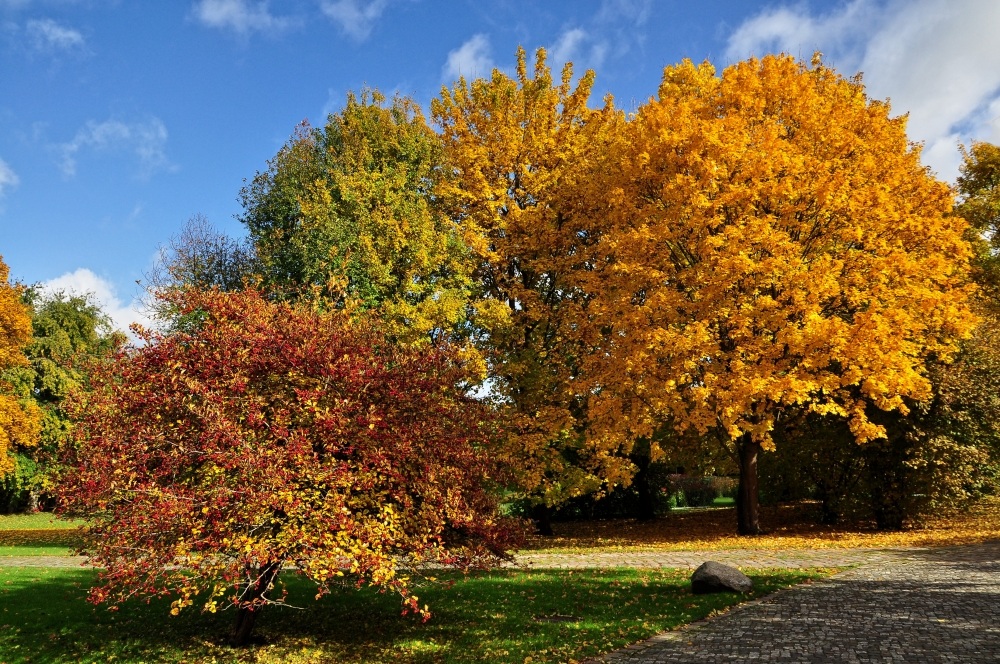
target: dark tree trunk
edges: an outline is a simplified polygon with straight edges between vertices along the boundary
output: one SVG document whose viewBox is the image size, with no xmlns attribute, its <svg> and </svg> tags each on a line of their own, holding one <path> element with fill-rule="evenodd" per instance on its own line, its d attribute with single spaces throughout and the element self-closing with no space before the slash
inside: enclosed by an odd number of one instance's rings
<svg viewBox="0 0 1000 664">
<path fill-rule="evenodd" d="M 751 434 L 743 434 L 737 441 L 740 474 L 738 492 L 736 501 L 738 525 L 738 534 L 743 535 L 756 535 L 761 533 L 759 521 L 759 490 L 757 461 L 760 450 L 760 444 L 752 439 Z"/>
<path fill-rule="evenodd" d="M 533 515 L 536 527 L 536 531 L 538 535 L 547 536 L 553 536 L 554 534 L 551 523 L 551 508 L 547 505 L 542 503 L 535 506 L 533 510 Z"/>
<path fill-rule="evenodd" d="M 825 492 L 821 500 L 821 523 L 827 525 L 836 525 L 840 523 L 841 517 L 841 511 L 839 505 L 839 501 L 830 496 L 829 492 Z"/>
<path fill-rule="evenodd" d="M 657 503 L 655 492 L 650 480 L 650 460 L 648 454 L 632 458 L 638 469 L 633 479 L 638 501 L 636 508 L 635 515 L 638 520 L 647 521 L 655 519 Z"/>
<path fill-rule="evenodd" d="M 264 606 L 261 605 L 241 607 L 237 611 L 235 624 L 230 635 L 230 641 L 233 646 L 245 646 L 249 641 L 257 618 Z M 247 603 L 259 601 L 271 587 L 281 568 L 279 561 L 266 566 L 256 574 L 256 585 L 248 590 L 243 596 L 243 601 Z"/>
</svg>

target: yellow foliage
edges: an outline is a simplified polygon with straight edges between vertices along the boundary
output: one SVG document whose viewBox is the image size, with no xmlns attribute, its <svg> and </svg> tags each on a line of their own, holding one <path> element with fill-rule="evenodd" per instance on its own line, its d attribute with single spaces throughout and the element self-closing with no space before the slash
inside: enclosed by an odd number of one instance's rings
<svg viewBox="0 0 1000 664">
<path fill-rule="evenodd" d="M 607 224 L 593 270 L 580 272 L 582 286 L 596 296 L 590 307 L 591 329 L 601 330 L 600 352 L 589 355 L 593 393 L 590 416 L 601 423 L 592 435 L 648 435 L 659 422 L 671 421 L 681 429 L 715 430 L 732 439 L 747 434 L 766 448 L 782 411 L 795 407 L 845 417 L 859 443 L 884 435 L 866 416 L 866 406 L 904 411 L 906 400 L 923 400 L 931 393 L 924 366 L 927 358 L 948 359 L 977 321 L 968 305 L 970 248 L 963 238 L 966 222 L 951 215 L 952 193 L 920 164 L 920 149 L 907 140 L 904 118 L 890 116 L 889 104 L 869 99 L 859 79 L 845 79 L 816 61 L 811 67 L 788 56 L 768 56 L 735 64 L 718 75 L 712 65 L 687 62 L 666 68 L 658 97 L 640 108 L 602 184 L 614 201 L 592 225 Z"/>
<path fill-rule="evenodd" d="M 28 364 L 22 350 L 31 340 L 32 331 L 29 309 L 21 302 L 21 288 L 9 283 L 9 269 L 0 256 L 0 371 Z M 0 477 L 13 468 L 10 452 L 14 444 L 35 445 L 40 434 L 41 414 L 38 407 L 12 394 L 0 392 Z M 10 387 L 0 380 L 0 391 Z"/>
<path fill-rule="evenodd" d="M 441 182 L 437 192 L 461 227 L 462 238 L 477 260 L 474 277 L 480 289 L 472 319 L 490 366 L 493 393 L 508 405 L 511 428 L 516 432 L 513 450 L 524 487 L 544 496 L 549 504 L 598 488 L 602 478 L 627 476 L 627 463 L 583 439 L 583 397 L 578 377 L 582 344 L 568 333 L 584 315 L 585 296 L 565 280 L 583 257 L 582 247 L 596 240 L 578 225 L 580 210 L 603 207 L 604 194 L 591 187 L 609 141 L 616 136 L 625 119 L 608 98 L 603 110 L 587 108 L 595 73 L 588 71 L 573 85 L 571 64 L 567 64 L 559 81 L 554 80 L 543 49 L 538 49 L 533 73 L 529 74 L 526 53 L 518 51 L 517 73 L 513 78 L 497 70 L 487 79 L 461 80 L 432 102 L 432 116 L 443 132 L 447 162 L 457 177 Z"/>
</svg>

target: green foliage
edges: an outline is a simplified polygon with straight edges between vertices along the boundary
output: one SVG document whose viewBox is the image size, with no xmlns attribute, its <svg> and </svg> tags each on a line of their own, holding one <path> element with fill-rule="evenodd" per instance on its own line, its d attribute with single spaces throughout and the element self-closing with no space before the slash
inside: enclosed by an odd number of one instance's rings
<svg viewBox="0 0 1000 664">
<path fill-rule="evenodd" d="M 964 158 L 956 184 L 960 200 L 954 211 L 969 223 L 968 237 L 976 252 L 977 280 L 995 297 L 997 288 L 1000 288 L 1000 259 L 997 254 L 1000 249 L 1000 147 L 986 142 L 974 142 L 971 148 L 961 148 Z"/>
<path fill-rule="evenodd" d="M 16 393 L 34 402 L 41 411 L 41 435 L 37 446 L 18 446 L 15 451 L 16 467 L 0 480 L 0 511 L 15 511 L 38 506 L 37 499 L 50 488 L 49 475 L 58 447 L 67 437 L 71 423 L 63 408 L 63 402 L 73 390 L 86 386 L 88 361 L 108 353 L 124 337 L 113 331 L 110 319 L 91 297 L 62 293 L 44 294 L 34 287 L 25 291 L 24 300 L 31 313 L 32 339 L 25 349 L 28 365 L 8 369 L 2 377 L 13 386 Z"/>
<path fill-rule="evenodd" d="M 266 285 L 293 298 L 316 293 L 339 300 L 345 293 L 347 301 L 364 309 L 378 309 L 396 335 L 409 342 L 456 334 L 465 319 L 471 288 L 469 255 L 451 220 L 442 212 L 431 191 L 445 174 L 441 140 L 428 126 L 414 101 L 396 96 L 390 101 L 376 91 L 365 91 L 360 98 L 350 94 L 343 110 L 328 117 L 325 127 L 314 129 L 304 123 L 270 162 L 268 170 L 260 173 L 240 192 L 244 209 L 241 221 L 247 226 L 259 256 Z"/>
</svg>

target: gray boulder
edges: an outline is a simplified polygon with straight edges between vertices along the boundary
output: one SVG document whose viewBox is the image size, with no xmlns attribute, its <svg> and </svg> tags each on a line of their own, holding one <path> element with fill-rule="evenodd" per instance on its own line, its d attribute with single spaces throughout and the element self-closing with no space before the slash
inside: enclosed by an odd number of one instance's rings
<svg viewBox="0 0 1000 664">
<path fill-rule="evenodd" d="M 753 582 L 745 575 L 734 567 L 713 561 L 707 561 L 697 568 L 691 578 L 691 586 L 693 594 L 702 594 L 724 592 L 732 592 L 747 593 L 753 591 Z"/>
</svg>

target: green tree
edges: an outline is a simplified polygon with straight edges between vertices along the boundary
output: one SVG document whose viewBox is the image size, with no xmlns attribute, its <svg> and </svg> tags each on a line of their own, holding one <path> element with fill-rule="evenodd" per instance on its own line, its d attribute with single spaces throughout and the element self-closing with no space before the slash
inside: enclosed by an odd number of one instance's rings
<svg viewBox="0 0 1000 664">
<path fill-rule="evenodd" d="M 408 343 L 462 336 L 471 289 L 469 255 L 453 222 L 440 208 L 432 193 L 438 181 L 447 175 L 440 139 L 427 125 L 417 105 L 411 99 L 396 96 L 390 101 L 376 91 L 365 91 L 360 98 L 350 94 L 343 110 L 329 116 L 323 128 L 313 129 L 304 123 L 271 161 L 241 192 L 244 211 L 240 220 L 246 225 L 259 257 L 265 285 L 292 298 L 314 295 L 347 299 L 345 304 L 366 310 L 377 309 L 393 335 Z"/>
<path fill-rule="evenodd" d="M 964 157 L 956 183 L 959 200 L 954 211 L 969 223 L 968 238 L 974 247 L 976 256 L 977 280 L 986 291 L 988 297 L 995 301 L 1000 301 L 998 290 L 1000 286 L 1000 147 L 986 142 L 976 142 L 969 148 L 961 148 Z"/>
<path fill-rule="evenodd" d="M 86 388 L 88 361 L 107 354 L 124 336 L 119 332 L 114 332 L 110 319 L 90 296 L 71 295 L 61 292 L 46 294 L 36 288 L 26 289 L 23 299 L 30 312 L 32 336 L 24 351 L 28 364 L 9 369 L 4 376 L 18 394 L 34 403 L 41 414 L 41 429 L 38 444 L 18 445 L 15 449 L 16 469 L 5 478 L 5 502 L 11 507 L 38 508 L 39 502 L 51 489 L 51 471 L 59 447 L 70 431 L 71 424 L 63 405 L 65 400 L 74 390 Z"/>
</svg>

